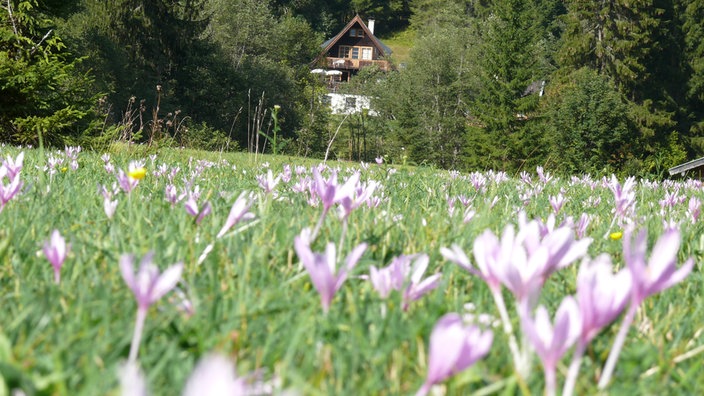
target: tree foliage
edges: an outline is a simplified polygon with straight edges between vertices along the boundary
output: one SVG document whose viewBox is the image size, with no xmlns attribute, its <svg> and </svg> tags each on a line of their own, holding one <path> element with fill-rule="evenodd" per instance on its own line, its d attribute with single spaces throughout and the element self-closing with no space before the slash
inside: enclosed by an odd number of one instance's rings
<svg viewBox="0 0 704 396">
<path fill-rule="evenodd" d="M 279 104 L 277 139 L 296 142 L 285 146 L 289 152 L 322 157 L 331 147 L 330 155 L 367 161 L 374 156 L 451 168 L 520 170 L 542 163 L 573 172 L 601 169 L 629 172 L 660 172 L 666 167 L 704 152 L 704 3 L 700 0 L 614 0 L 610 1 L 546 0 L 357 0 L 349 1 L 295 0 L 117 0 L 109 2 L 97 0 L 11 0 L 0 7 L 0 124 L 3 142 L 36 142 L 40 131 L 53 143 L 110 140 L 114 135 L 151 141 L 155 136 L 212 147 L 231 137 L 247 150 L 264 150 L 272 127 L 271 108 Z M 341 90 L 370 97 L 374 112 L 341 120 L 319 100 L 327 90 L 309 70 L 325 39 L 332 37 L 355 15 L 377 20 L 375 31 L 382 39 L 403 30 L 403 40 L 414 37 L 410 55 L 390 74 L 371 68 L 360 72 Z M 339 124 L 344 137 L 330 144 Z"/>
<path fill-rule="evenodd" d="M 47 143 L 61 144 L 78 134 L 79 128 L 85 128 L 90 119 L 92 102 L 95 98 L 89 87 L 91 76 L 78 71 L 77 66 L 81 60 L 72 58 L 65 50 L 64 43 L 51 26 L 52 21 L 41 13 L 35 1 L 9 1 L 0 7 L 0 135 L 3 142 L 35 144 L 43 137 Z"/>
</svg>

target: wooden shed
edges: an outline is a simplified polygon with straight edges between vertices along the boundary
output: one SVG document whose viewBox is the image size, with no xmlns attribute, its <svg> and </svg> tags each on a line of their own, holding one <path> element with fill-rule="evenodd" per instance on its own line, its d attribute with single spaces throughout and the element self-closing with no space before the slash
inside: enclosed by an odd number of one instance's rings
<svg viewBox="0 0 704 396">
<path fill-rule="evenodd" d="M 673 167 L 668 170 L 669 174 L 673 176 L 676 175 L 683 175 L 688 172 L 694 177 L 701 179 L 704 174 L 704 157 L 702 157 Z"/>
</svg>

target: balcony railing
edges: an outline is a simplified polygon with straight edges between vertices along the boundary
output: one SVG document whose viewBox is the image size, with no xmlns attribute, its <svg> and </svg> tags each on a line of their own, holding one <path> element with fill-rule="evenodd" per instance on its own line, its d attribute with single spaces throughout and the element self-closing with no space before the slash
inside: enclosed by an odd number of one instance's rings
<svg viewBox="0 0 704 396">
<path fill-rule="evenodd" d="M 357 59 L 341 58 L 327 57 L 327 67 L 330 69 L 345 69 L 358 70 L 365 67 L 373 65 L 377 65 L 382 71 L 391 71 L 391 63 L 386 60 L 367 60 Z"/>
</svg>

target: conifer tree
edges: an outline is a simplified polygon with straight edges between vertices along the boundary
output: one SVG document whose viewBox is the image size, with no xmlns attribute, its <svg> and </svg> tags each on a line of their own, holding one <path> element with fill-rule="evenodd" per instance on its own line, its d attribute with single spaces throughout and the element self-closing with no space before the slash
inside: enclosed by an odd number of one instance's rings
<svg viewBox="0 0 704 396">
<path fill-rule="evenodd" d="M 674 3 L 670 0 L 617 0 L 606 2 L 568 0 L 566 4 L 568 12 L 565 18 L 565 27 L 559 57 L 563 74 L 584 67 L 588 67 L 610 78 L 618 91 L 628 103 L 628 116 L 637 130 L 640 142 L 633 146 L 631 172 L 652 169 L 654 154 L 666 157 L 664 162 L 674 165 L 680 158 L 681 147 L 676 138 L 671 140 L 671 134 L 675 131 L 678 106 L 677 102 L 682 79 L 679 73 L 677 30 Z"/>
</svg>

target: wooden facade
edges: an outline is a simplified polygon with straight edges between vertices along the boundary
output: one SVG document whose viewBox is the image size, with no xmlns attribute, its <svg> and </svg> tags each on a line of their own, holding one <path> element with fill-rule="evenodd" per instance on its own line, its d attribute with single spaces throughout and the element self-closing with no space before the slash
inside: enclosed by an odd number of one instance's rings
<svg viewBox="0 0 704 396">
<path fill-rule="evenodd" d="M 392 50 L 380 41 L 357 14 L 335 37 L 322 44 L 323 49 L 313 63 L 313 67 L 320 67 L 331 70 L 337 70 L 341 72 L 339 81 L 347 81 L 362 68 L 376 64 L 381 70 L 386 71 L 392 70 L 392 65 L 388 59 Z"/>
</svg>

